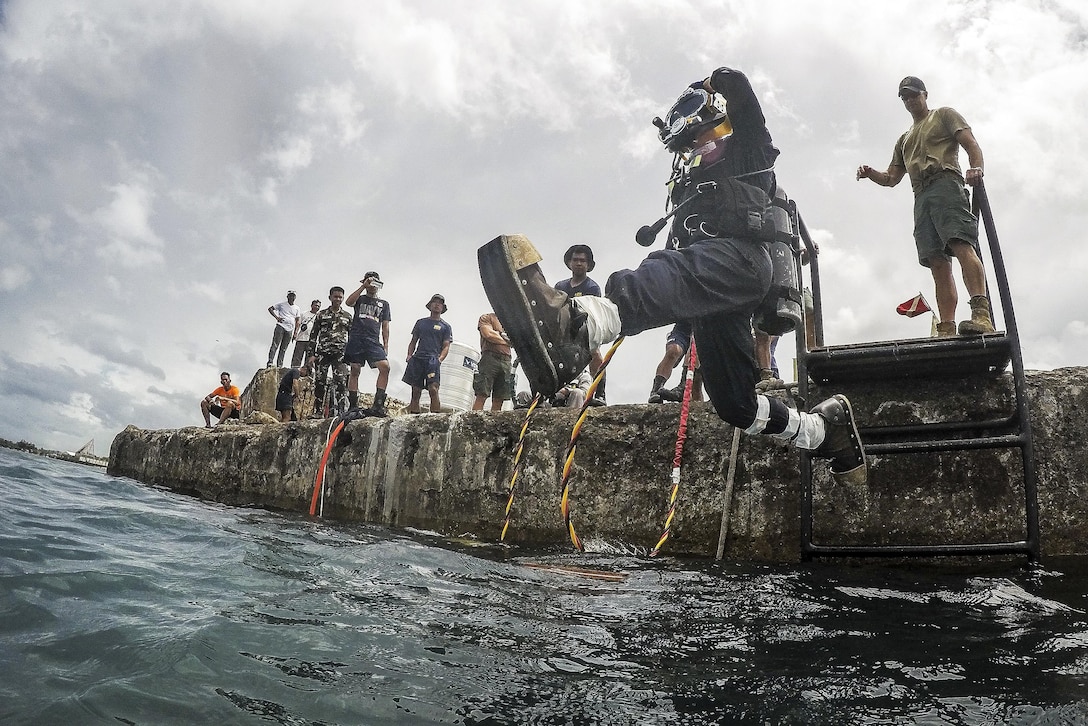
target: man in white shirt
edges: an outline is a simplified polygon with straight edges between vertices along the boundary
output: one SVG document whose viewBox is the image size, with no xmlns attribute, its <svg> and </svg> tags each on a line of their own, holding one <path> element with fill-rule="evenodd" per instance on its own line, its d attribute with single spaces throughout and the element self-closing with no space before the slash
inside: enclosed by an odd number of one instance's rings
<svg viewBox="0 0 1088 726">
<path fill-rule="evenodd" d="M 272 367 L 274 357 L 277 367 L 282 367 L 288 346 L 297 335 L 300 324 L 301 311 L 294 303 L 296 296 L 295 290 L 288 290 L 286 300 L 269 307 L 268 311 L 277 321 L 268 355 L 266 367 Z"/>
</svg>

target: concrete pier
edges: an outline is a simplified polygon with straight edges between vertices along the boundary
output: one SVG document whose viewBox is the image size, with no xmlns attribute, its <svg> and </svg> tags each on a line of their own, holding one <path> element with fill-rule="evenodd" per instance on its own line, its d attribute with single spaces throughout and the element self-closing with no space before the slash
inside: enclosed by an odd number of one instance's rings
<svg viewBox="0 0 1088 726">
<path fill-rule="evenodd" d="M 326 472 L 325 517 L 431 530 L 497 541 L 501 531 L 514 455 L 525 411 L 397 416 L 348 422 L 331 451 Z M 815 499 L 815 540 L 835 544 L 912 544 L 1002 541 L 1024 537 L 1022 470 L 1016 450 L 870 456 L 870 483 L 863 487 L 843 487 L 830 480 L 821 461 Z M 330 429 L 329 420 L 148 431 L 131 426 L 114 438 L 108 472 L 227 504 L 307 512 L 319 461 Z M 703 404 L 693 404 L 675 519 L 666 553 L 708 556 L 716 551 L 724 509 L 730 522 L 724 555 L 731 560 L 794 561 L 799 557 L 799 470 L 797 453 L 766 437 L 741 437 L 732 500 L 723 499 L 733 432 Z M 571 506 L 577 531 L 592 547 L 594 540 L 649 549 L 659 538 L 667 509 L 679 404 L 611 406 L 592 410 L 583 428 L 572 478 Z M 1088 448 L 1083 444 L 1088 403 L 1088 368 L 1027 373 L 1039 480 L 1042 555 L 1088 554 Z M 915 381 L 844 386 L 818 394 L 847 393 L 862 425 L 929 422 L 952 417 L 990 419 L 1012 408 L 1012 380 L 1004 376 L 971 382 Z M 536 546 L 564 545 L 570 542 L 559 511 L 560 473 L 576 412 L 548 409 L 535 415 L 527 435 L 523 469 L 517 482 L 508 541 Z"/>
</svg>

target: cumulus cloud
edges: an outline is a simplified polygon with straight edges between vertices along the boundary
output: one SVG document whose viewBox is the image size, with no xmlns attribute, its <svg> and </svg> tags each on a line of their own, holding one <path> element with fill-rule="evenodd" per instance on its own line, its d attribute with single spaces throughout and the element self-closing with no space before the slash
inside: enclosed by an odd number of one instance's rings
<svg viewBox="0 0 1088 726">
<path fill-rule="evenodd" d="M 98 247 L 97 254 L 101 257 L 124 267 L 135 268 L 163 262 L 163 242 L 153 230 L 149 221 L 152 211 L 153 191 L 148 188 L 146 178 L 134 182 L 117 184 L 108 188 L 113 197 L 108 205 L 95 210 L 91 216 L 105 240 L 105 244 Z"/>
<path fill-rule="evenodd" d="M 31 280 L 31 274 L 26 268 L 18 265 L 0 267 L 0 291 L 10 292 L 24 286 Z"/>
</svg>

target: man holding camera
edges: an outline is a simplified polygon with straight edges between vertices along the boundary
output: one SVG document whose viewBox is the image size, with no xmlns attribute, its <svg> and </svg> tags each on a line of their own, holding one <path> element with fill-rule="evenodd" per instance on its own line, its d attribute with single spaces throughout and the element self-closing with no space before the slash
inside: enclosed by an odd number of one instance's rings
<svg viewBox="0 0 1088 726">
<path fill-rule="evenodd" d="M 388 361 L 390 307 L 388 302 L 377 297 L 383 284 L 377 271 L 368 271 L 361 281 L 360 287 L 348 296 L 345 303 L 355 311 L 352 326 L 344 353 L 345 361 L 351 365 L 348 383 L 349 408 L 358 415 L 385 416 L 386 388 L 388 384 L 390 367 Z M 375 394 L 372 406 L 363 412 L 358 409 L 358 382 L 363 362 L 378 371 Z"/>
<path fill-rule="evenodd" d="M 292 354 L 291 367 L 297 368 L 307 361 L 312 354 L 311 341 L 312 328 L 314 319 L 321 308 L 321 301 L 316 299 L 311 302 L 311 308 L 307 311 L 301 313 L 299 330 L 296 336 Z"/>
</svg>

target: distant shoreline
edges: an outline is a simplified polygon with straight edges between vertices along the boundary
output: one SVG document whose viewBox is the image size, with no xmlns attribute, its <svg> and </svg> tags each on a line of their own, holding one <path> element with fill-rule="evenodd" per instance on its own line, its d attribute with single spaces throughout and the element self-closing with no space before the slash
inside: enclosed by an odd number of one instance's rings
<svg viewBox="0 0 1088 726">
<path fill-rule="evenodd" d="M 67 452 L 43 449 L 30 442 L 24 441 L 14 442 L 0 437 L 0 447 L 6 448 L 65 461 L 93 466 L 105 467 L 109 459 L 102 457 L 82 457 Z"/>
</svg>

